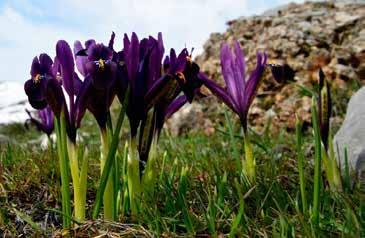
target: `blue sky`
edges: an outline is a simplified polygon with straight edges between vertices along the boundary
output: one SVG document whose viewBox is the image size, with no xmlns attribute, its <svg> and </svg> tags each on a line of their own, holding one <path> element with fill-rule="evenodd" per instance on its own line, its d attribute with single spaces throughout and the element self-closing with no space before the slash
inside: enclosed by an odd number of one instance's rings
<svg viewBox="0 0 365 238">
<path fill-rule="evenodd" d="M 42 0 L 0 0 L 0 53 L 1 59 L 0 70 L 1 80 L 8 80 L 22 82 L 29 78 L 29 68 L 33 57 L 45 51 L 54 57 L 55 44 L 58 39 L 65 39 L 72 45 L 76 39 L 84 41 L 91 38 L 107 43 L 112 30 L 117 34 L 116 43 L 117 48 L 121 48 L 123 32 L 129 33 L 135 30 L 139 36 L 156 35 L 160 30 L 163 34 L 166 49 L 173 47 L 178 49 L 195 47 L 198 53 L 202 48 L 202 46 L 212 32 L 223 32 L 226 27 L 225 23 L 240 16 L 247 16 L 261 13 L 266 10 L 293 1 L 287 0 L 166 0 L 61 0 L 56 1 Z M 302 2 L 302 0 L 295 0 L 295 2 Z"/>
</svg>

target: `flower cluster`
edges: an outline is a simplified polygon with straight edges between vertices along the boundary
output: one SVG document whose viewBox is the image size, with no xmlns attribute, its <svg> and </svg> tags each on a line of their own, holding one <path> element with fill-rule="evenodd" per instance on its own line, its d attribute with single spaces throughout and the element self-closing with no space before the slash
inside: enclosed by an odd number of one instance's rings
<svg viewBox="0 0 365 238">
<path fill-rule="evenodd" d="M 53 131 L 53 116 L 57 138 L 57 145 L 60 162 L 62 189 L 62 205 L 65 227 L 70 226 L 71 209 L 70 194 L 68 190 L 69 174 L 71 174 L 74 192 L 74 218 L 81 223 L 85 218 L 87 173 L 88 163 L 87 150 L 81 148 L 76 141 L 77 131 L 87 110 L 93 115 L 100 129 L 101 146 L 100 167 L 102 174 L 93 212 L 94 218 L 98 215 L 101 202 L 104 206 L 104 217 L 111 220 L 116 218 L 121 208 L 117 201 L 126 200 L 132 214 L 137 214 L 141 197 L 151 195 L 156 176 L 157 144 L 165 121 L 186 103 L 191 102 L 198 96 L 203 96 L 199 89 L 204 85 L 238 115 L 243 129 L 246 159 L 243 168 L 251 182 L 255 176 L 255 164 L 247 132 L 247 117 L 250 105 L 254 98 L 262 75 L 266 67 L 267 57 L 265 53 L 257 53 L 257 65 L 253 72 L 246 78 L 244 57 L 238 42 L 234 42 L 232 52 L 228 44 L 224 43 L 221 50 L 221 66 L 226 85 L 226 89 L 207 77 L 193 60 L 187 49 L 176 52 L 173 48 L 166 56 L 161 32 L 156 38 L 151 36 L 140 40 L 134 32 L 130 37 L 126 33 L 123 38 L 123 48 L 119 51 L 114 48 L 115 34 L 112 33 L 108 46 L 91 39 L 83 44 L 76 40 L 72 51 L 67 41 L 61 40 L 56 43 L 56 55 L 53 60 L 46 53 L 34 58 L 31 68 L 31 78 L 26 82 L 24 87 L 30 103 L 34 108 L 39 110 L 42 123 L 32 118 L 38 128 L 49 134 Z M 116 156 L 121 126 L 125 114 L 129 117 L 130 135 L 128 146 L 129 155 L 126 159 L 126 174 L 120 174 L 114 169 L 119 167 L 118 156 Z M 121 104 L 121 109 L 117 122 L 113 125 L 110 113 L 110 107 L 116 96 Z M 119 186 L 121 178 L 127 184 L 123 189 Z"/>
</svg>

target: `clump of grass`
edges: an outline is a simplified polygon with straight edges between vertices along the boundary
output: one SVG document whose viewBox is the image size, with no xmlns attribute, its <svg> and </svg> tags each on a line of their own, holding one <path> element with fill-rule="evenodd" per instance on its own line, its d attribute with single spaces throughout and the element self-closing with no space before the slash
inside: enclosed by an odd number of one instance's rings
<svg viewBox="0 0 365 238">
<path fill-rule="evenodd" d="M 359 237 L 363 235 L 364 217 L 363 191 L 356 185 L 347 192 L 332 192 L 327 186 L 322 185 L 319 208 L 319 216 L 318 227 L 312 224 L 307 213 L 302 210 L 301 188 L 296 153 L 296 136 L 285 132 L 280 135 L 271 135 L 269 130 L 261 134 L 251 129 L 250 135 L 257 160 L 257 180 L 255 185 L 250 185 L 240 171 L 236 169 L 236 161 L 233 151 L 238 151 L 241 155 L 243 148 L 237 143 L 224 143 L 230 139 L 239 141 L 239 126 L 232 122 L 234 137 L 230 136 L 228 126 L 220 128 L 228 133 L 217 133 L 209 137 L 199 133 L 176 138 L 166 134 L 162 135 L 157 168 L 160 173 L 152 196 L 146 197 L 142 208 L 143 212 L 131 220 L 127 213 L 118 219 L 123 223 L 132 223 L 137 224 L 127 229 L 140 234 L 144 233 L 161 237 L 207 235 L 218 236 L 224 234 L 239 237 L 265 236 L 272 237 L 293 237 L 300 236 L 311 237 L 330 236 Z M 50 148 L 46 153 L 41 153 L 24 144 L 3 147 L 1 151 L 1 165 L 3 169 L 1 184 L 7 195 L 0 198 L 2 218 L 1 228 L 4 234 L 38 234 L 40 233 L 24 220 L 20 227 L 19 218 L 13 213 L 12 206 L 28 216 L 32 221 L 49 234 L 58 229 L 61 221 L 59 214 L 51 210 L 56 202 L 60 208 L 60 192 L 58 166 Z M 308 210 L 314 209 L 311 202 L 313 187 L 313 139 L 310 133 L 304 133 L 302 140 L 302 148 L 312 148 L 311 151 L 304 150 L 303 171 L 305 192 L 308 199 Z M 44 202 L 44 206 L 37 207 L 27 206 L 19 198 L 28 191 L 30 184 L 32 184 L 32 194 L 42 193 L 49 195 L 38 197 L 29 196 L 27 203 L 35 205 Z M 92 165 L 90 173 L 90 191 L 96 189 L 98 167 Z M 90 235 L 102 234 L 100 230 L 92 230 L 91 226 L 83 225 L 83 231 Z M 58 217 L 45 223 L 46 214 Z M 88 202 L 89 206 L 94 199 L 92 192 Z M 97 163 L 97 153 L 93 163 Z M 47 197 L 54 200 L 47 202 Z M 275 136 L 276 140 L 269 139 Z M 120 222 L 117 226 L 123 226 Z"/>
</svg>

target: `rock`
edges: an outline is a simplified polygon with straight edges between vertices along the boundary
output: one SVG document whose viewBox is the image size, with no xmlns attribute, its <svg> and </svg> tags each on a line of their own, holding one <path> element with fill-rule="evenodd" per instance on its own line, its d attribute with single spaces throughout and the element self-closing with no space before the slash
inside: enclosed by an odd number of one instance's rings
<svg viewBox="0 0 365 238">
<path fill-rule="evenodd" d="M 203 53 L 195 58 L 202 71 L 219 83 L 223 83 L 219 56 L 222 40 L 231 43 L 234 39 L 239 42 L 246 56 L 247 70 L 249 74 L 257 62 L 255 57 L 257 50 L 266 50 L 270 63 L 288 64 L 296 73 L 295 79 L 297 83 L 314 89 L 318 79 L 318 69 L 322 67 L 334 89 L 348 90 L 351 92 L 351 85 L 356 81 L 363 85 L 365 78 L 365 7 L 364 1 L 353 1 L 306 2 L 302 4 L 288 4 L 266 12 L 262 16 L 243 17 L 229 21 L 226 32 L 212 34 L 205 44 Z M 295 86 L 289 83 L 277 87 L 273 81 L 270 73 L 266 73 L 258 91 L 258 96 L 255 100 L 250 112 L 256 114 L 249 117 L 249 124 L 258 128 L 264 127 L 267 122 L 264 112 L 270 110 L 275 115 L 272 119 L 275 128 L 286 128 L 292 130 L 295 123 L 293 115 L 298 114 L 305 122 L 310 123 L 311 119 L 310 112 L 306 106 L 309 99 L 304 99 Z M 204 115 L 208 116 L 205 109 L 214 105 L 202 102 Z M 342 108 L 335 108 L 334 111 L 342 111 Z M 215 122 L 216 118 L 210 118 Z"/>
<path fill-rule="evenodd" d="M 360 169 L 365 170 L 364 164 L 365 156 L 365 108 L 364 104 L 365 98 L 365 87 L 363 87 L 353 95 L 350 100 L 348 106 L 344 122 L 335 136 L 333 142 L 335 150 L 338 159 L 343 167 L 344 163 L 344 151 L 346 147 L 347 153 L 348 157 L 349 165 L 353 169 L 357 169 L 358 173 Z"/>
<path fill-rule="evenodd" d="M 196 103 L 192 103 L 194 104 L 187 104 L 178 111 L 172 116 L 170 120 L 167 121 L 166 126 L 170 133 L 174 136 L 178 135 L 193 129 L 197 129 L 199 126 L 204 125 L 204 121 L 202 109 L 202 106 Z"/>
</svg>

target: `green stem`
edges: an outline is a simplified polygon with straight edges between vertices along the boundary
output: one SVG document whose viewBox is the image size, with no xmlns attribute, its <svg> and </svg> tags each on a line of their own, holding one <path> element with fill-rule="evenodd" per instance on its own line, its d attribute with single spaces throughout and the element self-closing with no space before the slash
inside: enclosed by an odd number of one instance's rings
<svg viewBox="0 0 365 238">
<path fill-rule="evenodd" d="M 100 208 L 102 202 L 102 198 L 106 187 L 110 172 L 113 166 L 115 155 L 116 154 L 119 140 L 119 136 L 120 132 L 124 119 L 126 109 L 128 102 L 129 94 L 129 90 L 127 90 L 123 104 L 123 105 L 118 116 L 117 122 L 114 133 L 113 134 L 112 139 L 106 159 L 104 164 L 104 168 L 100 179 L 100 183 L 97 192 L 92 215 L 93 219 L 96 219 L 99 214 Z"/>
<path fill-rule="evenodd" d="M 147 195 L 148 196 L 152 196 L 156 178 L 156 170 L 157 150 L 157 143 L 158 139 L 157 134 L 154 134 L 152 140 L 148 158 L 146 166 L 144 173 L 142 177 L 142 181 L 143 193 Z"/>
<path fill-rule="evenodd" d="M 245 160 L 242 162 L 243 164 L 242 168 L 243 166 L 244 174 L 246 175 L 250 182 L 254 182 L 256 178 L 256 161 L 254 157 L 251 144 L 249 140 L 248 133 L 243 132 L 243 140 L 244 144 Z"/>
<path fill-rule="evenodd" d="M 125 144 L 123 152 L 122 163 L 120 173 L 121 171 L 121 179 L 120 196 L 120 201 L 121 207 L 120 205 L 121 214 L 124 215 L 128 210 L 128 205 L 129 201 L 128 194 L 128 190 L 127 179 L 126 168 L 128 153 L 128 141 L 126 141 Z"/>
<path fill-rule="evenodd" d="M 77 145 L 73 142 L 69 140 L 67 140 L 67 144 L 69 160 L 72 180 L 73 184 L 74 198 L 74 204 L 75 220 L 79 222 L 84 222 L 85 218 L 86 192 L 83 192 L 81 187 L 80 180 L 78 157 L 78 150 Z"/>
<path fill-rule="evenodd" d="M 62 113 L 61 118 L 55 118 L 55 127 L 57 138 L 57 151 L 59 159 L 60 170 L 61 180 L 61 193 L 62 201 L 63 227 L 66 228 L 70 228 L 71 224 L 71 210 L 69 184 L 69 179 L 67 161 L 67 153 L 63 150 L 65 149 L 62 142 L 63 141 L 62 130 L 65 129 L 64 122 L 64 118 Z"/>
<path fill-rule="evenodd" d="M 315 98 L 313 98 L 312 103 L 312 121 L 314 133 L 315 149 L 315 161 L 314 182 L 313 204 L 313 209 L 312 220 L 314 225 L 318 227 L 319 221 L 319 205 L 320 199 L 319 201 L 321 190 L 321 140 L 319 127 L 318 120 L 318 116 L 316 107 Z"/>
<path fill-rule="evenodd" d="M 136 140 L 136 137 L 131 137 L 130 142 L 130 147 L 129 154 L 127 162 L 127 176 L 129 195 L 130 200 L 130 204 L 132 215 L 137 215 L 138 211 L 138 207 L 141 190 L 140 185 L 139 164 L 139 159 Z"/>
<path fill-rule="evenodd" d="M 104 210 L 104 218 L 108 220 L 114 220 L 115 218 L 115 212 L 114 214 L 115 209 L 114 188 L 114 186 L 113 175 L 109 176 L 107 182 L 103 198 Z M 101 129 L 101 161 L 100 159 L 101 175 L 103 172 L 104 168 L 108 154 L 109 149 L 108 142 L 108 135 L 106 129 Z M 115 171 L 111 170 L 111 174 Z"/>
</svg>

